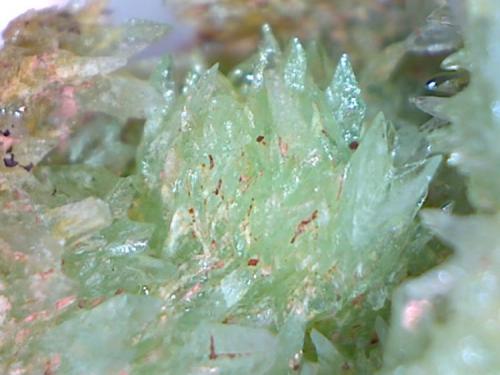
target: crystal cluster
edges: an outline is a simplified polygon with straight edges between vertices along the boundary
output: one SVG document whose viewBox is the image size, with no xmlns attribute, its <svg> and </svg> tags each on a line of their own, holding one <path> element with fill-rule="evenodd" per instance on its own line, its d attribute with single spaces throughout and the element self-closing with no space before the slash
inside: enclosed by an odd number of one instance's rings
<svg viewBox="0 0 500 375">
<path fill-rule="evenodd" d="M 120 28 L 104 29 L 88 20 L 97 17 L 92 7 L 74 15 L 52 11 L 24 16 L 21 29 L 14 22 L 1 58 L 10 64 L 20 63 L 5 73 L 3 99 L 3 127 L 4 165 L 0 167 L 0 267 L 0 368 L 2 373 L 121 374 L 198 374 L 371 373 L 382 364 L 379 341 L 384 338 L 390 295 L 422 255 L 430 236 L 415 220 L 440 161 L 399 132 L 379 114 L 373 121 L 365 119 L 367 110 L 347 55 L 341 58 L 332 77 L 324 77 L 330 63 L 312 45 L 306 49 L 294 38 L 283 52 L 266 26 L 258 53 L 225 77 L 217 68 L 193 68 L 181 86 L 172 79 L 171 61 L 165 57 L 146 81 L 121 70 L 131 55 L 164 32 L 162 26 L 135 21 Z M 72 34 L 45 26 L 71 21 Z M 27 23 L 43 24 L 44 33 L 31 33 Z M 23 64 L 34 64 L 35 69 L 22 70 Z"/>
<path fill-rule="evenodd" d="M 415 153 L 407 159 L 394 150 L 398 137 L 382 115 L 362 129 L 365 107 L 347 57 L 342 58 L 327 90 L 320 90 L 314 81 L 307 53 L 296 39 L 283 53 L 266 27 L 260 52 L 250 63 L 232 72 L 239 85 L 237 91 L 215 68 L 195 73 L 166 114 L 154 115 L 146 124 L 138 165 L 150 189 L 158 192 L 157 215 L 165 220 L 164 232 L 158 233 L 159 253 L 182 271 L 173 283 L 158 288 L 164 299 L 178 301 L 166 307 L 167 316 L 162 340 L 169 349 L 161 357 L 168 357 L 177 344 L 190 350 L 164 363 L 182 373 L 195 366 L 219 367 L 243 365 L 260 373 L 283 373 L 295 360 L 298 369 L 303 364 L 317 368 L 302 358 L 304 342 L 315 338 L 313 352 L 333 335 L 346 354 L 329 360 L 328 368 L 317 371 L 333 371 L 362 365 L 371 349 L 368 345 L 375 335 L 374 324 L 378 312 L 385 307 L 393 285 L 405 276 L 407 263 L 426 242 L 413 220 L 441 158 L 423 159 Z M 264 351 L 273 358 L 265 361 L 253 351 L 262 346 L 257 342 L 235 351 L 225 342 L 235 340 L 250 327 L 277 333 L 277 341 Z M 227 354 L 207 356 L 209 337 L 235 358 L 228 362 Z M 185 324 L 193 330 L 192 321 L 197 321 L 194 335 L 200 342 L 199 350 L 195 350 L 190 337 L 178 331 Z M 315 335 L 307 338 L 312 328 Z"/>
</svg>

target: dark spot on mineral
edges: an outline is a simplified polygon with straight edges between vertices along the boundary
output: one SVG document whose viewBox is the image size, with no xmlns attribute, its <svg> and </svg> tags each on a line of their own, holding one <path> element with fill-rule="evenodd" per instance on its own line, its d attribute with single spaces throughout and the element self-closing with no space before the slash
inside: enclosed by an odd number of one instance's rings
<svg viewBox="0 0 500 375">
<path fill-rule="evenodd" d="M 259 259 L 255 258 L 252 258 L 248 260 L 247 265 L 250 266 L 255 266 L 259 263 Z"/>
<path fill-rule="evenodd" d="M 258 136 L 257 136 L 256 140 L 257 142 L 262 144 L 264 145 L 266 144 L 264 140 L 265 138 L 264 136 L 260 135 Z"/>
<path fill-rule="evenodd" d="M 222 184 L 222 179 L 219 179 L 216 187 L 214 191 L 214 193 L 215 195 L 219 195 Z"/>
<path fill-rule="evenodd" d="M 357 149 L 359 146 L 359 142 L 357 141 L 352 141 L 349 145 L 349 149 L 353 150 L 353 151 Z"/>
<path fill-rule="evenodd" d="M 215 164 L 213 156 L 210 154 L 208 155 L 210 164 L 209 165 L 209 169 L 213 169 L 215 166 Z"/>
<path fill-rule="evenodd" d="M 191 220 L 194 225 L 196 221 L 195 213 L 195 209 L 190 207 L 188 211 L 191 217 Z"/>
<path fill-rule="evenodd" d="M 29 164 L 21 166 L 24 169 L 28 172 L 30 172 L 33 168 L 34 167 L 33 163 L 29 163 Z"/>
<path fill-rule="evenodd" d="M 13 155 L 12 153 L 8 156 L 10 157 L 5 157 L 3 158 L 4 164 L 6 167 L 10 168 L 14 167 L 18 165 L 18 163 L 15 159 L 14 153 Z"/>
</svg>

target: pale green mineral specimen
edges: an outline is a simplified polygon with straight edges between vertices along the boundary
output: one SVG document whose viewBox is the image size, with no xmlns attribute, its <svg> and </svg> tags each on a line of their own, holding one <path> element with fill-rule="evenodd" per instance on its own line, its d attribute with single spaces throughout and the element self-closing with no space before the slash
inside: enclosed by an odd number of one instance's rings
<svg viewBox="0 0 500 375">
<path fill-rule="evenodd" d="M 441 158 L 413 145 L 380 114 L 372 122 L 365 119 L 366 107 L 347 55 L 341 58 L 332 79 L 321 74 L 331 70 L 314 47 L 304 48 L 296 38 L 283 52 L 267 26 L 258 54 L 226 78 L 217 68 L 194 68 L 181 88 L 173 81 L 169 59 L 162 61 L 148 82 L 119 73 L 101 72 L 98 59 L 83 71 L 87 81 L 66 92 L 82 112 L 94 111 L 90 117 L 62 118 L 71 129 L 57 149 L 53 143 L 37 156 L 34 172 L 6 166 L 0 170 L 1 205 L 0 247 L 2 259 L 0 278 L 0 369 L 1 373 L 124 374 L 306 374 L 371 373 L 382 365 L 379 341 L 383 335 L 391 293 L 423 254 L 429 236 L 415 219 Z M 87 54 L 123 58 L 122 43 L 142 44 L 157 28 L 134 22 L 115 40 L 112 35 L 89 37 L 86 46 L 101 37 L 108 43 Z M 141 143 L 125 141 L 131 118 L 147 118 Z"/>
<path fill-rule="evenodd" d="M 373 338 L 375 318 L 385 307 L 393 286 L 405 275 L 407 262 L 417 256 L 425 241 L 416 238 L 419 231 L 414 221 L 430 180 L 439 163 L 439 157 L 423 160 L 416 155 L 395 165 L 397 134 L 381 115 L 372 123 L 362 128 L 365 107 L 347 57 L 342 58 L 332 81 L 326 91 L 320 90 L 312 77 L 306 52 L 297 40 L 293 40 L 285 53 L 280 50 L 266 28 L 265 37 L 251 71 L 239 74 L 242 89 L 238 90 L 213 67 L 200 73 L 174 102 L 166 115 L 153 115 L 146 124 L 139 165 L 149 187 L 160 192 L 157 204 L 165 224 L 159 234 L 157 254 L 170 260 L 178 268 L 178 276 L 158 287 L 158 293 L 168 302 L 165 307 L 166 318 L 155 333 L 160 360 L 145 359 L 137 368 L 176 373 L 203 373 L 211 368 L 224 373 L 283 373 L 304 367 L 304 371 L 367 371 L 377 365 L 376 355 L 366 358 L 372 350 L 366 345 Z M 249 348 L 227 345 L 226 341 L 237 340 L 244 329 L 254 336 L 256 327 L 277 334 L 277 341 L 267 341 L 265 367 L 260 356 L 261 344 L 257 339 Z M 316 353 L 337 353 L 336 344 L 343 353 L 327 359 Z M 308 337 L 311 327 L 316 328 L 312 346 Z M 328 346 L 323 335 L 337 338 Z M 304 340 L 310 343 L 304 350 Z"/>
</svg>

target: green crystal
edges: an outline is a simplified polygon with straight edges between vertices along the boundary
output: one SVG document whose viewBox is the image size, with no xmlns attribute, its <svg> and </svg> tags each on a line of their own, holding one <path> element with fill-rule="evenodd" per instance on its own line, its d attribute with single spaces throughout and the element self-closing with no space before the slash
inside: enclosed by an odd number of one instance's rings
<svg viewBox="0 0 500 375">
<path fill-rule="evenodd" d="M 329 106 L 337 125 L 332 130 L 337 133 L 335 139 L 338 145 L 342 145 L 343 141 L 348 145 L 359 138 L 361 127 L 365 114 L 365 105 L 361 96 L 361 92 L 359 88 L 347 55 L 343 55 L 341 58 L 329 87 L 326 92 Z"/>
<path fill-rule="evenodd" d="M 60 373 L 157 373 L 190 374 L 211 372 L 249 374 L 372 372 L 382 365 L 381 346 L 369 344 L 383 329 L 393 288 L 409 275 L 430 238 L 416 218 L 442 157 L 429 157 L 408 139 L 416 133 L 397 130 L 381 113 L 371 120 L 348 57 L 343 55 L 335 71 L 315 46 L 305 48 L 294 38 L 283 52 L 267 25 L 258 52 L 226 78 L 216 66 L 206 69 L 197 64 L 186 76 L 183 86 L 174 81 L 171 61 L 165 57 L 146 81 L 118 71 L 133 54 L 163 33 L 163 27 L 138 21 L 118 28 L 86 30 L 68 50 L 56 51 L 65 57 L 57 74 L 71 108 L 78 107 L 76 115 L 54 115 L 51 131 L 22 117 L 19 126 L 26 135 L 18 149 L 26 149 L 33 138 L 42 144 L 34 150 L 35 173 L 20 169 L 0 169 L 1 203 L 7 208 L 1 212 L 2 284 L 14 286 L 2 294 L 6 325 L 0 352 L 1 371 L 7 373 L 21 369 L 34 374 L 42 368 L 58 367 Z M 15 100 L 33 100 L 50 85 L 50 77 L 41 76 L 33 92 L 20 90 Z M 143 137 L 126 137 L 142 126 L 145 117 Z"/>
<path fill-rule="evenodd" d="M 77 240 L 88 234 L 111 225 L 111 214 L 108 205 L 101 200 L 93 198 L 87 198 L 87 199 L 55 208 L 47 212 L 47 219 L 51 222 L 53 229 L 53 235 L 57 238 L 65 240 Z"/>
<path fill-rule="evenodd" d="M 167 257 L 183 272 L 179 281 L 162 288 L 165 298 L 187 301 L 168 308 L 172 322 L 165 324 L 162 341 L 173 345 L 180 340 L 190 348 L 190 341 L 182 335 L 180 327 L 195 320 L 267 327 L 285 335 L 269 373 L 282 373 L 296 360 L 299 367 L 305 362 L 299 354 L 306 333 L 296 319 L 308 322 L 329 335 L 338 332 L 347 339 L 337 345 L 348 352 L 348 340 L 365 340 L 362 335 L 350 338 L 352 326 L 362 323 L 365 312 L 381 310 L 386 304 L 392 285 L 405 275 L 405 260 L 414 256 L 403 249 L 412 247 L 417 229 L 413 221 L 440 157 L 395 166 L 393 148 L 398 141 L 391 127 L 381 115 L 367 129 L 361 130 L 365 108 L 347 57 L 342 58 L 331 85 L 326 92 L 318 88 L 308 70 L 302 47 L 294 40 L 283 57 L 272 42 L 264 43 L 258 56 L 252 85 L 238 92 L 213 68 L 201 73 L 195 85 L 190 84 L 163 119 L 153 118 L 149 124 L 157 130 L 141 146 L 145 157 L 138 162 L 150 187 L 161 192 L 163 212 L 169 231 L 163 234 L 162 256 Z M 198 366 L 210 366 L 205 347 L 198 358 L 167 355 L 158 368 L 192 372 Z M 343 308 L 362 300 L 359 313 L 350 313 L 341 320 Z M 364 333 L 369 336 L 372 320 L 368 319 Z M 348 146 L 356 140 L 360 144 L 356 150 Z M 184 310 L 187 302 L 194 307 Z"/>
<path fill-rule="evenodd" d="M 114 297 L 94 308 L 76 315 L 56 327 L 43 337 L 41 344 L 41 350 L 51 353 L 61 353 L 61 366 L 58 371 L 69 374 L 93 373 L 97 374 L 116 373 L 130 369 L 130 363 L 137 355 L 140 349 L 134 339 L 135 335 L 140 334 L 147 324 L 151 324 L 160 312 L 161 301 L 150 297 L 125 295 Z"/>
</svg>

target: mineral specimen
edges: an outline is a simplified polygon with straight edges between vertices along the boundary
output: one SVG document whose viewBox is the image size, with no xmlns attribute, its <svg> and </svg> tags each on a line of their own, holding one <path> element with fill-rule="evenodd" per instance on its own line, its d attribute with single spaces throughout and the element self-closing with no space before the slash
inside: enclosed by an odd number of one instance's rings
<svg viewBox="0 0 500 375">
<path fill-rule="evenodd" d="M 171 59 L 164 58 L 146 81 L 122 69 L 136 51 L 165 32 L 162 26 L 138 21 L 108 29 L 96 21 L 103 8 L 90 8 L 75 14 L 51 10 L 25 16 L 12 24 L 1 59 L 9 65 L 2 80 L 4 166 L 0 166 L 0 325 L 0 369 L 2 373 L 121 374 L 287 374 L 372 373 L 382 365 L 381 341 L 385 341 L 391 291 L 428 255 L 429 234 L 416 218 L 442 157 L 431 155 L 419 133 L 395 128 L 381 113 L 371 119 L 348 57 L 344 54 L 335 68 L 313 44 L 305 48 L 296 38 L 283 51 L 266 25 L 258 53 L 225 77 L 217 67 L 194 67 L 181 85 L 173 79 Z M 413 327 L 434 302 L 419 300 L 409 306 L 408 327 Z"/>
</svg>

